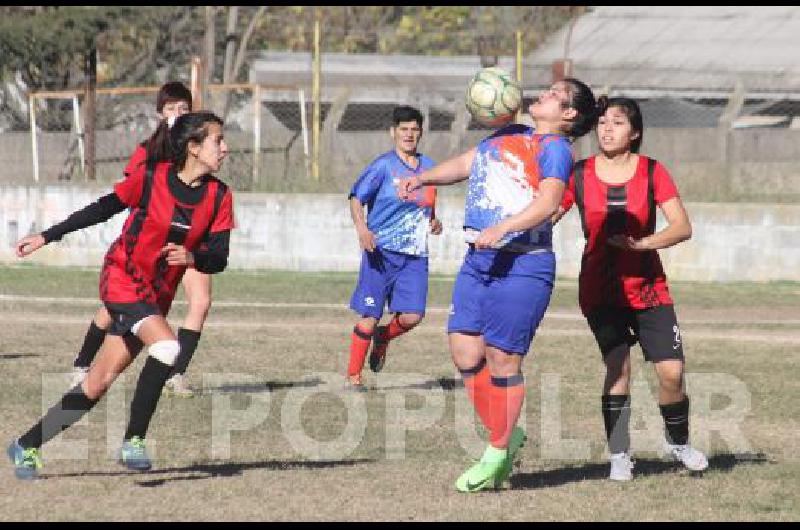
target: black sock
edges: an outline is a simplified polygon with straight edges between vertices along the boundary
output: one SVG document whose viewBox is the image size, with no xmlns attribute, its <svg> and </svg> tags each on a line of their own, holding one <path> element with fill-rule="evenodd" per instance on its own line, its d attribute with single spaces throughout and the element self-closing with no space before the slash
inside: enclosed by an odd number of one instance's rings
<svg viewBox="0 0 800 530">
<path fill-rule="evenodd" d="M 665 426 L 665 434 L 669 442 L 676 445 L 684 445 L 688 443 L 689 431 L 689 401 L 688 396 L 684 396 L 683 400 L 675 403 L 659 405 Z"/>
<path fill-rule="evenodd" d="M 37 424 L 19 438 L 18 443 L 24 448 L 38 448 L 81 419 L 100 400 L 93 400 L 88 398 L 83 391 L 81 385 L 77 385 L 65 394 L 59 402 L 52 406 Z"/>
<path fill-rule="evenodd" d="M 82 347 L 73 363 L 74 367 L 89 367 L 100 348 L 104 340 L 106 334 L 105 330 L 101 329 L 92 321 L 86 333 Z"/>
<path fill-rule="evenodd" d="M 177 336 L 181 349 L 175 365 L 170 375 L 181 374 L 185 373 L 197 347 L 201 333 L 202 332 L 184 328 L 179 328 Z"/>
<path fill-rule="evenodd" d="M 601 397 L 602 407 L 602 411 L 609 448 L 610 454 L 615 454 L 629 451 L 630 447 L 630 442 L 629 427 L 631 411 L 630 410 L 630 395 L 604 395 Z"/>
<path fill-rule="evenodd" d="M 124 436 L 124 440 L 129 440 L 134 436 L 145 437 L 151 419 L 154 413 L 164 385 L 169 376 L 172 367 L 148 355 L 139 377 L 132 402 L 129 423 Z"/>
</svg>

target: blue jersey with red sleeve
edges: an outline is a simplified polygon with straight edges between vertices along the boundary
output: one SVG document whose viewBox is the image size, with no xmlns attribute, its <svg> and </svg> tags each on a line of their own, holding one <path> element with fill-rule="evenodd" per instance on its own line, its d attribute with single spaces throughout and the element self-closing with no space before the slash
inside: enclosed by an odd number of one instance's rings
<svg viewBox="0 0 800 530">
<path fill-rule="evenodd" d="M 399 198 L 397 186 L 400 180 L 421 173 L 435 165 L 431 159 L 421 154 L 417 155 L 417 168 L 411 168 L 400 157 L 396 151 L 392 150 L 380 156 L 367 166 L 358 178 L 351 189 L 349 197 L 355 197 L 368 208 L 367 226 L 375 236 L 377 246 L 383 249 L 404 254 L 418 256 L 427 256 L 428 252 L 427 244 L 431 218 L 435 204 L 436 191 L 434 187 L 425 186 L 413 193 L 409 201 Z"/>
<path fill-rule="evenodd" d="M 565 137 L 557 134 L 535 134 L 532 128 L 518 124 L 513 124 L 501 129 L 478 144 L 469 179 L 466 199 L 464 227 L 467 233 L 468 242 L 474 241 L 480 231 L 496 224 L 502 220 L 523 210 L 538 196 L 539 183 L 545 178 L 556 178 L 567 184 L 572 169 L 573 157 L 571 145 Z M 549 220 L 528 230 L 508 233 L 497 245 L 504 249 L 525 251 L 552 247 L 552 224 Z"/>
</svg>

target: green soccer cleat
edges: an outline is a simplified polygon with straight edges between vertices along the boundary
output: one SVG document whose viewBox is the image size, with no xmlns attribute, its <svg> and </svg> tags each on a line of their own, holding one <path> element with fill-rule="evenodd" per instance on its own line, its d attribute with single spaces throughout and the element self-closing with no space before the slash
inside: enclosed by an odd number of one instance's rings
<svg viewBox="0 0 800 530">
<path fill-rule="evenodd" d="M 15 467 L 15 475 L 18 479 L 25 480 L 37 479 L 38 475 L 38 470 L 42 468 L 42 463 L 40 450 L 36 448 L 30 448 L 26 449 L 19 445 L 18 441 L 13 441 L 7 449 L 7 454 Z"/>
<path fill-rule="evenodd" d="M 507 458 L 505 459 L 503 467 L 500 473 L 496 478 L 495 483 L 495 488 L 500 488 L 505 481 L 508 480 L 512 472 L 514 460 L 519 450 L 524 444 L 527 439 L 525 432 L 519 426 L 515 426 L 510 437 L 509 441 Z"/>
<path fill-rule="evenodd" d="M 480 461 L 475 464 L 463 473 L 456 481 L 455 486 L 458 491 L 463 492 L 470 493 L 488 489 L 494 489 L 498 479 L 504 468 L 509 452 L 505 449 L 498 449 L 488 445 Z"/>
</svg>

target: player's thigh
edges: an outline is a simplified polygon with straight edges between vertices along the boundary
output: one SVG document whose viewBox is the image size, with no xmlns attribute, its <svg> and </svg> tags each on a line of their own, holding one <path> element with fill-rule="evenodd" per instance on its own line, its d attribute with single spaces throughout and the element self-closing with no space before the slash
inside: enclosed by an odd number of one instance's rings
<svg viewBox="0 0 800 530">
<path fill-rule="evenodd" d="M 636 330 L 646 361 L 657 362 L 665 360 L 673 360 L 684 361 L 682 338 L 673 305 L 663 305 L 636 311 Z"/>
<path fill-rule="evenodd" d="M 192 306 L 207 307 L 211 305 L 212 289 L 212 275 L 203 273 L 198 271 L 194 268 L 190 266 L 186 271 L 182 279 L 182 282 L 188 303 L 191 309 Z"/>
<path fill-rule="evenodd" d="M 381 251 L 377 248 L 372 252 L 363 252 L 356 286 L 350 300 L 350 308 L 357 313 L 364 317 L 372 317 L 380 320 L 387 297 L 391 280 L 391 270 L 388 270 Z"/>
<path fill-rule="evenodd" d="M 521 276 L 511 275 L 495 279 L 489 286 L 483 308 L 485 316 L 484 336 L 486 344 L 508 353 L 527 354 L 532 340 L 549 304 L 553 286 L 549 280 L 533 276 Z"/>
<path fill-rule="evenodd" d="M 404 261 L 400 268 L 395 272 L 388 297 L 389 307 L 390 312 L 410 313 L 424 315 L 426 306 L 428 287 L 429 266 L 427 257 L 418 257 L 408 256 Z"/>
<path fill-rule="evenodd" d="M 471 267 L 469 263 L 465 262 L 459 271 L 454 282 L 447 326 L 447 333 L 483 334 L 484 318 L 482 307 L 487 286 L 485 280 L 480 273 Z"/>
<path fill-rule="evenodd" d="M 637 343 L 637 338 L 631 329 L 634 317 L 632 309 L 612 306 L 601 306 L 592 310 L 587 316 L 587 322 L 594 336 L 604 360 L 608 364 L 616 365 L 622 362 L 632 346 Z"/>
<path fill-rule="evenodd" d="M 103 395 L 114 381 L 131 363 L 140 350 L 142 343 L 132 335 L 128 334 L 124 336 L 107 334 L 99 352 L 82 385 L 86 395 L 92 399 L 96 399 Z"/>
<path fill-rule="evenodd" d="M 161 315 L 152 315 L 142 321 L 135 332 L 137 336 L 147 347 L 157 342 L 177 340 L 175 335 L 165 318 Z"/>
</svg>

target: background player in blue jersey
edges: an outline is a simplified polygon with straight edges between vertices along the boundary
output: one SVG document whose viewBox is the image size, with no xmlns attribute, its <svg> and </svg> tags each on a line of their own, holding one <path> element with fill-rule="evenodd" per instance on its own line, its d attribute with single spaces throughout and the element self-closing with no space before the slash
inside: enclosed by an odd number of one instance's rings
<svg viewBox="0 0 800 530">
<path fill-rule="evenodd" d="M 469 151 L 401 183 L 401 194 L 412 192 L 425 184 L 450 184 L 469 179 L 466 198 L 464 226 L 469 247 L 455 283 L 448 327 L 449 346 L 454 363 L 461 372 L 468 395 L 489 433 L 489 443 L 480 461 L 462 474 L 455 483 L 458 491 L 471 492 L 500 486 L 510 475 L 514 457 L 525 439 L 523 430 L 516 426 L 525 394 L 521 365 L 549 302 L 555 277 L 555 257 L 552 250 L 552 225 L 549 219 L 559 206 L 572 169 L 573 157 L 568 137 L 580 137 L 593 128 L 597 113 L 594 96 L 586 85 L 575 79 L 568 78 L 543 91 L 528 109 L 537 129 L 515 124 L 504 127 Z"/>
<path fill-rule="evenodd" d="M 373 349 L 370 355 L 370 368 L 377 373 L 384 364 L 389 341 L 415 327 L 423 318 L 426 304 L 428 273 L 427 232 L 439 235 L 442 230 L 441 222 L 435 217 L 435 187 L 423 187 L 401 200 L 397 187 L 400 180 L 434 167 L 434 161 L 416 151 L 423 131 L 423 115 L 411 106 L 398 106 L 393 111 L 393 120 L 390 133 L 395 145 L 394 149 L 380 156 L 367 166 L 355 182 L 349 194 L 351 214 L 363 252 L 358 281 L 349 306 L 361 316 L 352 331 L 347 380 L 348 387 L 364 392 L 361 373 L 369 346 L 373 342 Z M 386 303 L 394 316 L 388 325 L 378 326 Z M 369 213 L 364 219 L 364 205 Z"/>
</svg>

